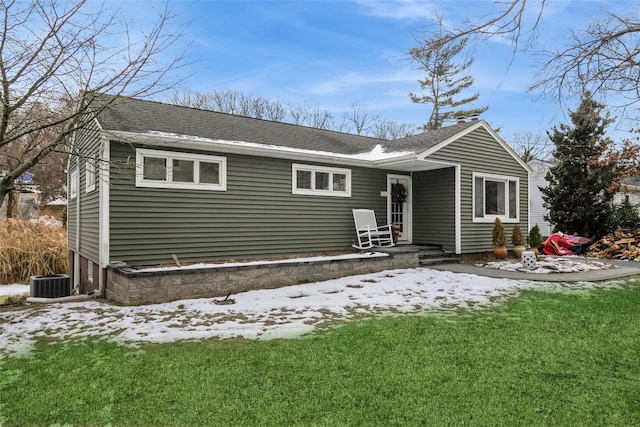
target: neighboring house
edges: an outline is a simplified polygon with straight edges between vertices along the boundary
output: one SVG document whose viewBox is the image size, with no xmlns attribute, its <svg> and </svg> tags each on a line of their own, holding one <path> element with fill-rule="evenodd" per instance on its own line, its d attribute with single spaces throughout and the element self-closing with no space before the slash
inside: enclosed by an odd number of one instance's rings
<svg viewBox="0 0 640 427">
<path fill-rule="evenodd" d="M 231 259 L 244 259 L 349 250 L 355 238 L 352 208 L 374 209 L 379 223 L 400 224 L 403 233 L 399 244 L 436 244 L 455 254 L 491 251 L 491 232 L 494 219 L 499 216 L 509 229 L 516 223 L 528 230 L 529 168 L 484 120 L 463 122 L 427 133 L 391 141 L 140 100 L 120 99 L 117 104 L 102 112 L 95 122 L 75 134 L 73 152 L 80 154 L 69 161 L 68 241 L 74 282 L 87 290 L 103 285 L 106 266 L 117 261 L 136 266 L 172 263 L 172 253 L 184 262 Z M 404 192 L 406 199 L 392 196 Z"/>
<path fill-rule="evenodd" d="M 540 228 L 543 237 L 547 237 L 553 233 L 553 224 L 545 220 L 544 216 L 548 214 L 548 209 L 544 207 L 544 203 L 540 187 L 544 187 L 548 186 L 548 182 L 545 177 L 549 169 L 554 163 L 546 160 L 534 159 L 528 163 L 532 171 L 530 178 L 530 193 L 529 216 L 529 222 L 531 227 L 537 224 Z M 636 177 L 630 177 L 623 180 L 621 190 L 614 195 L 612 203 L 616 205 L 622 204 L 625 200 L 636 206 L 640 213 L 640 178 Z"/>
<path fill-rule="evenodd" d="M 636 206 L 640 213 L 640 177 L 629 177 L 622 180 L 622 186 L 619 192 L 615 195 L 613 200 L 614 204 L 619 205 L 626 201 L 635 206 Z"/>
<path fill-rule="evenodd" d="M 530 192 L 529 219 L 530 227 L 538 225 L 543 237 L 549 237 L 553 232 L 553 225 L 543 218 L 548 214 L 548 209 L 544 207 L 544 203 L 540 189 L 548 186 L 548 182 L 545 177 L 549 169 L 553 164 L 552 162 L 538 159 L 534 159 L 528 163 L 532 171 L 530 178 Z"/>
</svg>

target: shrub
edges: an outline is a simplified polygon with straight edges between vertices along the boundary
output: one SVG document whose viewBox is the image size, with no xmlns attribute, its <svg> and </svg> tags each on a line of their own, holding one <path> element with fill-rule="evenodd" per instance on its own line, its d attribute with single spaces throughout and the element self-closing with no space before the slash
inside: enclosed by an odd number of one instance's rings
<svg viewBox="0 0 640 427">
<path fill-rule="evenodd" d="M 532 227 L 532 228 L 529 233 L 529 243 L 530 247 L 534 248 L 538 248 L 542 245 L 543 241 L 540 229 L 538 225 L 537 224 Z"/>
<path fill-rule="evenodd" d="M 504 226 L 499 218 L 495 218 L 492 234 L 492 239 L 494 247 L 504 247 L 507 243 Z"/>
<path fill-rule="evenodd" d="M 524 239 L 520 228 L 518 224 L 516 224 L 513 229 L 512 232 L 512 244 L 515 246 L 523 246 L 524 244 Z"/>
<path fill-rule="evenodd" d="M 640 229 L 640 214 L 638 211 L 638 206 L 631 204 L 627 199 L 624 202 L 618 205 L 614 205 L 609 212 L 606 223 L 606 232 L 612 232 L 620 228 L 636 229 Z"/>
<path fill-rule="evenodd" d="M 60 226 L 39 220 L 33 221 L 26 221 L 10 219 L 5 222 L 0 222 L 0 283 L 28 283 L 31 275 L 42 275 L 66 273 L 68 269 L 69 263 L 65 229 Z"/>
</svg>

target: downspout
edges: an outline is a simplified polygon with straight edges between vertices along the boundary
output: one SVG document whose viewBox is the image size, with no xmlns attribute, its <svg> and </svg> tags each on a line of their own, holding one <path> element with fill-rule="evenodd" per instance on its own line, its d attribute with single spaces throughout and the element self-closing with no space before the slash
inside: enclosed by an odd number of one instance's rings
<svg viewBox="0 0 640 427">
<path fill-rule="evenodd" d="M 109 235 L 110 205 L 110 141 L 103 137 L 101 140 L 101 155 L 97 170 L 97 177 L 99 181 L 99 272 L 98 277 L 99 283 L 98 296 L 106 296 L 106 281 L 105 272 L 109 262 L 110 246 Z"/>
<path fill-rule="evenodd" d="M 80 199 L 81 195 L 80 188 L 80 160 L 79 156 L 76 156 L 76 167 L 77 177 L 75 185 L 76 185 L 76 212 L 75 235 L 75 244 L 76 250 L 74 254 L 74 270 L 73 274 L 74 278 L 74 293 L 79 292 L 80 286 L 80 252 L 81 248 L 80 229 L 81 231 L 80 222 Z"/>
<path fill-rule="evenodd" d="M 454 220 L 455 224 L 454 228 L 455 236 L 455 254 L 462 254 L 462 219 L 461 212 L 462 208 L 461 199 L 461 165 L 457 163 L 454 167 L 455 182 L 454 185 L 455 198 L 454 201 L 455 207 Z"/>
</svg>

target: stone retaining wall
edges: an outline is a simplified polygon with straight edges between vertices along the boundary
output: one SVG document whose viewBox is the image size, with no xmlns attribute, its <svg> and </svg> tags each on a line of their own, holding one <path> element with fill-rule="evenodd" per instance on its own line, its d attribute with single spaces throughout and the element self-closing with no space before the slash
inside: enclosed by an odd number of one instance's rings
<svg viewBox="0 0 640 427">
<path fill-rule="evenodd" d="M 106 297 L 123 304 L 132 305 L 160 303 L 183 299 L 221 297 L 251 290 L 275 288 L 298 284 L 328 280 L 347 276 L 377 272 L 385 270 L 417 267 L 419 263 L 417 251 L 391 251 L 390 253 L 361 254 L 351 258 L 333 257 L 323 257 L 313 261 L 300 261 L 295 259 L 277 262 L 253 263 L 245 265 L 191 267 L 187 268 L 139 270 L 132 267 L 108 267 L 106 281 Z"/>
</svg>

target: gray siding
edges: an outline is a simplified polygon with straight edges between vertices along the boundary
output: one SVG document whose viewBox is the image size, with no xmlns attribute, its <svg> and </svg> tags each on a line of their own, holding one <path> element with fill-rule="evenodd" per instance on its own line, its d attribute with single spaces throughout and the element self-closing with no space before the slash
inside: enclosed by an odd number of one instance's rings
<svg viewBox="0 0 640 427">
<path fill-rule="evenodd" d="M 149 265 L 172 262 L 171 255 L 175 253 L 181 261 L 198 261 L 222 259 L 237 259 L 322 252 L 349 249 L 354 237 L 352 208 L 373 208 L 379 218 L 386 218 L 386 199 L 379 196 L 386 188 L 386 172 L 352 167 L 352 198 L 291 195 L 292 161 L 216 153 L 206 153 L 227 157 L 227 191 L 187 190 L 142 188 L 135 187 L 135 149 L 127 144 L 111 142 L 112 157 L 110 201 L 110 260 L 124 261 L 132 265 Z"/>
<path fill-rule="evenodd" d="M 445 251 L 455 251 L 455 168 L 446 168 L 437 170 L 414 173 L 413 178 L 414 197 L 413 212 L 413 242 L 417 244 L 434 244 L 441 245 Z"/>
<path fill-rule="evenodd" d="M 530 202 L 530 219 L 532 228 L 536 224 L 539 226 L 542 236 L 549 236 L 552 231 L 552 227 L 550 223 L 543 218 L 548 213 L 548 209 L 545 208 L 540 187 L 545 187 L 549 185 L 545 177 L 549 167 L 540 162 L 537 162 L 529 165 L 535 170 L 531 175 L 530 189 L 531 193 Z"/>
<path fill-rule="evenodd" d="M 75 151 L 80 154 L 78 176 L 79 182 L 78 197 L 80 201 L 80 246 L 79 251 L 80 255 L 96 263 L 99 263 L 99 216 L 100 208 L 99 204 L 100 178 L 96 179 L 95 190 L 86 193 L 86 162 L 90 159 L 95 158 L 99 155 L 100 147 L 100 139 L 98 130 L 94 127 L 88 127 L 76 133 L 75 140 Z M 77 200 L 73 199 L 68 202 L 68 244 L 71 250 L 78 251 L 76 247 L 76 226 L 78 219 L 76 206 Z M 78 167 L 77 157 L 72 157 L 69 174 Z"/>
<path fill-rule="evenodd" d="M 519 196 L 519 210 L 520 226 L 524 233 L 528 231 L 528 173 L 484 128 L 480 128 L 462 137 L 433 154 L 428 158 L 454 164 L 460 164 L 461 184 L 461 253 L 474 253 L 492 250 L 491 232 L 493 224 L 473 222 L 472 212 L 473 200 L 472 188 L 473 190 L 472 173 L 479 172 L 518 177 L 520 181 Z M 509 240 L 514 223 L 506 223 L 505 226 Z"/>
</svg>

